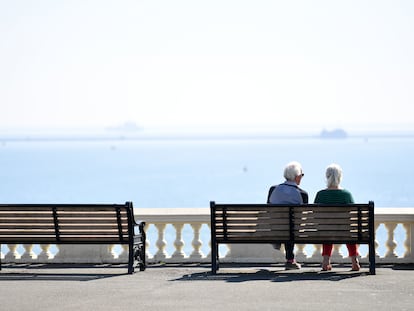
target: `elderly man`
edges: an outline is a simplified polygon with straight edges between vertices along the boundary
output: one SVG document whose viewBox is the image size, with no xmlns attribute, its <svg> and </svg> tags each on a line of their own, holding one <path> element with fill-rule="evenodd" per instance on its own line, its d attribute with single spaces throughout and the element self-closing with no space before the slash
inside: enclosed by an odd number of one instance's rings
<svg viewBox="0 0 414 311">
<path fill-rule="evenodd" d="M 276 186 L 272 186 L 269 190 L 267 203 L 274 204 L 301 204 L 308 203 L 308 193 L 299 187 L 301 180 L 304 175 L 300 163 L 296 162 L 291 162 L 286 165 L 284 172 L 284 177 L 286 180 L 285 182 Z M 286 261 L 285 266 L 286 270 L 300 269 L 301 265 L 295 261 L 293 250 L 294 250 L 294 243 L 285 243 Z M 280 249 L 280 244 L 274 244 L 274 249 Z"/>
</svg>

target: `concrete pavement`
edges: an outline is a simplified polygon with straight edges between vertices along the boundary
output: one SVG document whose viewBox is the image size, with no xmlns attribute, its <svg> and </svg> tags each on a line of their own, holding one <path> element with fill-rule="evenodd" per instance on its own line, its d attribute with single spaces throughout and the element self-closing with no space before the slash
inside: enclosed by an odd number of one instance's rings
<svg viewBox="0 0 414 311">
<path fill-rule="evenodd" d="M 308 265 L 297 271 L 285 271 L 281 265 L 247 267 L 224 265 L 216 275 L 211 275 L 209 265 L 176 266 L 170 265 L 157 265 L 149 266 L 146 271 L 130 275 L 126 274 L 126 266 L 102 266 L 40 265 L 22 266 L 5 264 L 0 272 L 0 310 L 8 311 L 35 310 L 223 310 L 342 310 L 412 310 L 414 306 L 414 266 L 377 266 L 377 275 L 369 275 L 367 266 L 359 272 L 351 272 L 349 266 L 335 266 L 331 272 L 321 272 L 319 266 Z"/>
</svg>

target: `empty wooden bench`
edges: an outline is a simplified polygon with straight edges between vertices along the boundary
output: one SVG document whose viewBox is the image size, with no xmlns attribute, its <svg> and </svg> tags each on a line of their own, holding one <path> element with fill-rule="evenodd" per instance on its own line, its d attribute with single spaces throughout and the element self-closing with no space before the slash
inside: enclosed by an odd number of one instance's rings
<svg viewBox="0 0 414 311">
<path fill-rule="evenodd" d="M 211 257 L 212 263 L 211 268 L 214 275 L 219 268 L 219 261 L 218 250 L 219 244 L 242 243 L 280 243 L 293 242 L 299 244 L 321 244 L 325 243 L 340 244 L 348 243 L 367 244 L 369 249 L 369 269 L 371 274 L 375 274 L 375 241 L 374 218 L 374 204 L 371 200 L 368 204 L 327 205 L 319 204 L 290 205 L 270 204 L 218 204 L 210 201 L 211 217 Z"/>
<path fill-rule="evenodd" d="M 145 234 L 144 229 L 145 223 L 135 223 L 132 201 L 124 204 L 0 204 L 0 244 L 37 244 L 120 244 L 129 246 L 128 265 L 128 273 L 132 274 L 134 270 L 135 261 L 141 271 L 145 270 Z"/>
</svg>

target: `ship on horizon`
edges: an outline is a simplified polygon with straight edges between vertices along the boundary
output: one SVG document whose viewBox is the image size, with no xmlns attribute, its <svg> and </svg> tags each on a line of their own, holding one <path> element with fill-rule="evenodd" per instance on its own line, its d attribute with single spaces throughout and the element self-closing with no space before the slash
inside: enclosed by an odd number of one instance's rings
<svg viewBox="0 0 414 311">
<path fill-rule="evenodd" d="M 340 128 L 336 129 L 330 130 L 323 129 L 320 134 L 320 138 L 325 139 L 344 139 L 348 137 L 348 135 L 346 131 Z"/>
</svg>

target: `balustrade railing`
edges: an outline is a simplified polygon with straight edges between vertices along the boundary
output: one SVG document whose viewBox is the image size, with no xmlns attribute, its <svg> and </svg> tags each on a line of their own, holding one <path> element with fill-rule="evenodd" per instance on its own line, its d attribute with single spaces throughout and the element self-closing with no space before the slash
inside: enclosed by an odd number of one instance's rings
<svg viewBox="0 0 414 311">
<path fill-rule="evenodd" d="M 210 262 L 210 212 L 208 208 L 148 209 L 135 208 L 137 220 L 146 221 L 147 243 L 147 263 L 205 263 Z M 127 246 L 113 245 L 27 245 L 9 244 L 1 246 L 1 257 L 3 263 L 106 263 L 127 263 Z M 414 263 L 414 208 L 376 208 L 375 213 L 377 263 Z M 271 245 L 238 244 L 220 245 L 219 253 L 222 262 L 233 262 L 280 263 L 284 262 L 284 252 L 275 251 Z M 297 244 L 295 248 L 296 257 L 299 262 L 310 263 L 319 263 L 321 259 L 321 245 L 307 245 Z M 345 246 L 334 245 L 333 261 L 340 263 L 349 261 Z M 361 262 L 367 262 L 368 251 L 364 244 L 360 246 Z"/>
</svg>

